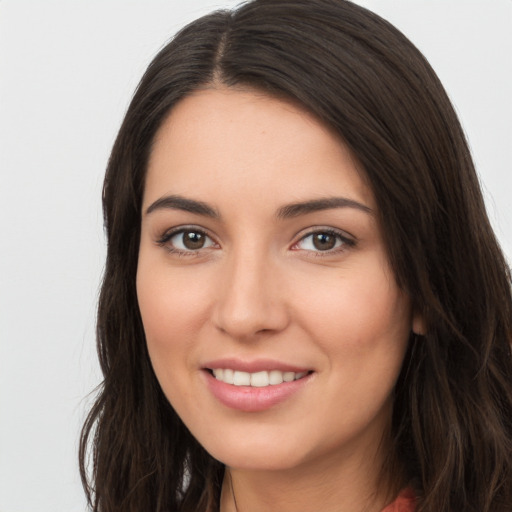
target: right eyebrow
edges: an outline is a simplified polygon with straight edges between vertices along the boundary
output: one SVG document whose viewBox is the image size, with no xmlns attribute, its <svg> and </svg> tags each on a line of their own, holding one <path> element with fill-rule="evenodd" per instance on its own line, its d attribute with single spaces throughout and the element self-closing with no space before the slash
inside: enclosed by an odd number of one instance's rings
<svg viewBox="0 0 512 512">
<path fill-rule="evenodd" d="M 162 209 L 173 209 L 180 210 L 200 215 L 217 219 L 221 217 L 216 209 L 204 202 L 190 199 L 184 197 L 179 195 L 169 195 L 160 198 L 153 202 L 146 210 L 145 214 L 147 215 L 155 211 Z"/>
</svg>

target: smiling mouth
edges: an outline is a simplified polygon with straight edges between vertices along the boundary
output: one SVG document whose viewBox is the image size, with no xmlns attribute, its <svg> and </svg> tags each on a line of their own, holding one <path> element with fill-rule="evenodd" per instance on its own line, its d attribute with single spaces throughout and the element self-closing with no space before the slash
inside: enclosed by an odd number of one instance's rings
<svg viewBox="0 0 512 512">
<path fill-rule="evenodd" d="M 275 386 L 284 383 L 302 379 L 313 372 L 310 371 L 296 372 L 275 370 L 265 371 L 261 371 L 252 373 L 224 368 L 215 368 L 208 371 L 219 381 L 236 386 L 264 387 L 271 386 Z"/>
</svg>

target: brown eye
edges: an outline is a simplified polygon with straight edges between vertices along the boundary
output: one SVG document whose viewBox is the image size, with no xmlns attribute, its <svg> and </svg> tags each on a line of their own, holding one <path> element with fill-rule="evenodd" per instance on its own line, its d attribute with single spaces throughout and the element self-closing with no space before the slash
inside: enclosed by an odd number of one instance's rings
<svg viewBox="0 0 512 512">
<path fill-rule="evenodd" d="M 328 233 L 315 233 L 312 237 L 312 241 L 313 245 L 316 249 L 320 251 L 324 251 L 332 249 L 335 247 L 337 239 L 335 235 Z"/>
<path fill-rule="evenodd" d="M 206 238 L 204 234 L 196 231 L 184 231 L 182 235 L 183 246 L 190 250 L 196 250 L 204 247 Z"/>
<path fill-rule="evenodd" d="M 335 253 L 339 250 L 347 249 L 355 245 L 355 241 L 347 236 L 342 232 L 331 230 L 317 230 L 305 235 L 294 247 L 294 248 L 315 253 Z"/>
<path fill-rule="evenodd" d="M 215 242 L 205 233 L 198 229 L 191 229 L 182 229 L 164 237 L 159 243 L 168 247 L 170 250 L 183 253 L 192 252 L 215 246 Z"/>
</svg>

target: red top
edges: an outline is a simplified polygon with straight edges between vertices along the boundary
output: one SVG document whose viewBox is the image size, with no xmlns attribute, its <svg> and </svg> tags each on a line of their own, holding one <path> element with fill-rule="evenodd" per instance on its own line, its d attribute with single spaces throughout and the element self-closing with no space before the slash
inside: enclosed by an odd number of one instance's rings
<svg viewBox="0 0 512 512">
<path fill-rule="evenodd" d="M 382 512 L 414 512 L 416 505 L 416 500 L 415 495 L 412 489 L 405 489 L 398 495 L 397 499 L 382 510 Z"/>
</svg>

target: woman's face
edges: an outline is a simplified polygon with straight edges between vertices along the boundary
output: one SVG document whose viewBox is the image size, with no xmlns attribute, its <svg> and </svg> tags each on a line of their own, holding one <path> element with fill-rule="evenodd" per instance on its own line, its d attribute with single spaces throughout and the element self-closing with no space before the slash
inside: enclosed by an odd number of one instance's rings
<svg viewBox="0 0 512 512">
<path fill-rule="evenodd" d="M 154 371 L 167 398 L 194 436 L 216 458 L 234 468 L 278 470 L 303 467 L 315 463 L 369 460 L 372 464 L 391 417 L 392 393 L 404 356 L 413 318 L 409 299 L 397 286 L 389 264 L 377 218 L 375 201 L 350 151 L 330 130 L 301 108 L 256 92 L 214 88 L 199 91 L 178 103 L 157 134 L 150 160 L 145 187 L 137 281 L 139 304 Z"/>
</svg>

